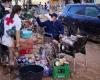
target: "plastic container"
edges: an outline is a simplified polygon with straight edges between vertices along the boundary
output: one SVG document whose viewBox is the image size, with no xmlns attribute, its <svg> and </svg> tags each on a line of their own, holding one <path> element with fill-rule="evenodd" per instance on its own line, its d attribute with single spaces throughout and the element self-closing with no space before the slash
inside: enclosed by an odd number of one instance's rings
<svg viewBox="0 0 100 80">
<path fill-rule="evenodd" d="M 44 69 L 44 75 L 43 73 L 44 77 L 48 77 L 51 76 L 52 70 L 51 66 L 49 65 L 47 66 L 45 66 Z"/>
<path fill-rule="evenodd" d="M 55 66 L 53 63 L 52 68 L 53 66 L 52 76 L 52 80 L 55 80 L 57 78 L 65 78 L 63 79 L 68 80 L 70 75 L 70 69 L 69 64 L 59 65 L 61 66 Z"/>
<path fill-rule="evenodd" d="M 44 68 L 40 66 L 36 65 L 29 65 L 27 66 L 22 67 L 19 69 L 20 79 L 23 80 L 42 80 Z"/>
<path fill-rule="evenodd" d="M 21 33 L 21 38 L 28 39 L 32 37 L 33 32 L 30 30 L 22 30 Z"/>
<path fill-rule="evenodd" d="M 19 55 L 31 54 L 33 51 L 33 49 L 31 48 L 30 48 L 23 50 L 19 50 Z"/>
</svg>

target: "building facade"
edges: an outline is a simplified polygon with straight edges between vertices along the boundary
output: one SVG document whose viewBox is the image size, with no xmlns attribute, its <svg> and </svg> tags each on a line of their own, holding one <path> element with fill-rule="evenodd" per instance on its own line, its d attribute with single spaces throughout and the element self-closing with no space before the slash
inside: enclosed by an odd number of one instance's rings
<svg viewBox="0 0 100 80">
<path fill-rule="evenodd" d="M 94 0 L 94 3 L 99 4 L 100 4 L 100 0 Z"/>
</svg>

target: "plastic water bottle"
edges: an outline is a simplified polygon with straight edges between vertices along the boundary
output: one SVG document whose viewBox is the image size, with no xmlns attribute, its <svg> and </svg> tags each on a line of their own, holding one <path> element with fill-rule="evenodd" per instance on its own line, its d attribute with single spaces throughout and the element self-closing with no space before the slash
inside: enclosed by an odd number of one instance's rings
<svg viewBox="0 0 100 80">
<path fill-rule="evenodd" d="M 46 65 L 44 68 L 44 76 L 49 76 L 49 69 Z"/>
<path fill-rule="evenodd" d="M 46 58 L 46 52 L 43 48 L 42 53 L 42 59 Z"/>
</svg>

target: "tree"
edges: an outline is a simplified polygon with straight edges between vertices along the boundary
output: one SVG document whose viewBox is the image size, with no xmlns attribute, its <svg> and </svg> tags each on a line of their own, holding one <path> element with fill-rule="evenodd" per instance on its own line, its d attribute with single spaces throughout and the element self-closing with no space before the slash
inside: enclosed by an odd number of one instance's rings
<svg viewBox="0 0 100 80">
<path fill-rule="evenodd" d="M 23 8 L 25 8 L 25 1 L 27 0 L 24 0 L 23 3 Z"/>
<path fill-rule="evenodd" d="M 18 0 L 15 0 L 15 4 L 18 5 Z"/>
</svg>

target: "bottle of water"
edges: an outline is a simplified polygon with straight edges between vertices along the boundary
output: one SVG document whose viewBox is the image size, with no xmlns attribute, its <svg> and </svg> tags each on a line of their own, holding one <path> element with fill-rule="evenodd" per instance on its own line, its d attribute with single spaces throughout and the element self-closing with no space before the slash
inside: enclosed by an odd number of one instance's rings
<svg viewBox="0 0 100 80">
<path fill-rule="evenodd" d="M 46 58 L 46 52 L 44 48 L 42 51 L 42 57 L 41 55 L 42 59 L 44 59 Z"/>
<path fill-rule="evenodd" d="M 44 68 L 44 76 L 49 76 L 49 69 L 46 65 Z"/>
</svg>

